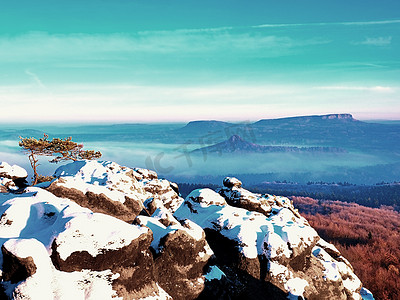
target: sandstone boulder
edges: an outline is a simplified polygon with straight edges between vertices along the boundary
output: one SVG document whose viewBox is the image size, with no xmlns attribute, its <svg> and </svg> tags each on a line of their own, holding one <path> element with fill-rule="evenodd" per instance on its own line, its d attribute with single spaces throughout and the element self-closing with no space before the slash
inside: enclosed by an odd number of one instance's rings
<svg viewBox="0 0 400 300">
<path fill-rule="evenodd" d="M 110 216 L 92 212 L 65 198 L 59 198 L 41 188 L 27 188 L 23 194 L 0 194 L 0 237 L 3 242 L 2 249 L 3 262 L 2 271 L 2 285 L 5 289 L 4 293 L 8 298 L 25 299 L 111 299 L 118 296 L 124 299 L 136 299 L 150 297 L 169 299 L 170 297 L 158 284 L 155 277 L 153 256 L 149 248 L 153 238 L 149 228 L 132 225 Z"/>
<path fill-rule="evenodd" d="M 207 240 L 215 254 L 215 264 L 223 271 L 236 293 L 228 297 L 241 297 L 246 294 L 251 299 L 260 298 L 262 293 L 274 294 L 275 299 L 290 297 L 304 297 L 308 299 L 358 299 L 361 286 L 357 278 L 344 263 L 341 265 L 316 243 L 321 239 L 313 228 L 294 209 L 289 199 L 282 197 L 271 197 L 269 202 L 271 207 L 270 213 L 265 215 L 253 210 L 234 207 L 228 204 L 232 198 L 232 190 L 238 190 L 242 194 L 246 195 L 246 199 L 257 199 L 260 195 L 255 195 L 241 188 L 239 184 L 229 184 L 230 188 L 223 188 L 219 194 L 207 189 L 196 190 L 187 196 L 184 202 L 174 215 L 177 219 L 188 218 L 199 225 L 205 230 Z M 219 286 L 214 284 L 214 289 Z M 220 194 L 225 195 L 223 199 Z"/>
<path fill-rule="evenodd" d="M 226 177 L 223 181 L 224 187 L 218 190 L 219 194 L 224 197 L 228 204 L 236 207 L 240 207 L 246 209 L 250 211 L 254 211 L 259 212 L 267 216 L 271 213 L 271 204 L 268 199 L 258 194 L 254 194 L 242 188 L 242 184 L 237 178 Z"/>
<path fill-rule="evenodd" d="M 5 162 L 0 162 L 0 192 L 4 192 L 15 191 L 26 186 L 27 184 L 26 179 L 28 175 L 25 169 L 16 165 L 10 165 Z"/>
<path fill-rule="evenodd" d="M 23 299 L 143 299 L 299 299 L 361 299 L 361 293 L 369 295 L 353 272 L 351 265 L 334 246 L 322 240 L 305 219 L 300 216 L 290 200 L 284 197 L 252 193 L 242 187 L 242 183 L 237 178 L 226 178 L 218 192 L 208 189 L 194 190 L 184 200 L 180 197 L 177 185 L 157 176 L 155 172 L 139 168 L 131 169 L 111 162 L 79 161 L 60 167 L 55 174 L 56 179 L 42 188 L 30 187 L 18 193 L 0 193 L 0 206 L 1 278 L 0 298 Z M 14 180 L 10 174 L 3 178 L 5 183 Z M 11 191 L 3 183 L 2 190 Z"/>
<path fill-rule="evenodd" d="M 143 211 L 144 207 L 143 203 L 148 199 L 158 199 L 162 202 L 163 206 L 173 213 L 183 200 L 171 186 L 170 182 L 166 180 L 158 179 L 157 174 L 153 171 L 138 168 L 133 169 L 121 166 L 113 162 L 85 161 L 77 161 L 58 168 L 54 175 L 57 179 L 51 182 L 47 190 L 60 197 L 65 197 L 70 199 L 82 206 L 90 209 L 95 212 L 105 213 L 130 223 Z"/>
<path fill-rule="evenodd" d="M 151 229 L 154 238 L 151 247 L 154 257 L 154 265 L 157 282 L 165 291 L 175 299 L 196 299 L 204 288 L 204 280 L 203 271 L 209 259 L 213 253 L 208 244 L 203 230 L 197 225 L 189 220 L 177 221 L 167 209 L 160 207 L 154 211 L 151 217 L 141 216 L 137 217 L 136 222 Z"/>
<path fill-rule="evenodd" d="M 228 204 L 234 206 L 261 213 L 268 217 L 271 213 L 273 204 L 278 206 L 285 207 L 292 211 L 292 212 L 296 217 L 300 217 L 297 210 L 293 206 L 290 200 L 284 197 L 275 196 L 269 195 L 263 195 L 256 193 L 250 192 L 242 187 L 242 182 L 236 178 L 232 177 L 226 177 L 223 181 L 224 186 L 216 191 L 225 198 Z"/>
</svg>

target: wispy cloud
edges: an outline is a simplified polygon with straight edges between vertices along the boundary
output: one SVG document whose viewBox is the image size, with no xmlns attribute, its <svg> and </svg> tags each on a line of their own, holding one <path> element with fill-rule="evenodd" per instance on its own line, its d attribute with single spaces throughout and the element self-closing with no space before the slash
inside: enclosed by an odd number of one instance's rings
<svg viewBox="0 0 400 300">
<path fill-rule="evenodd" d="M 364 45 L 379 46 L 379 47 L 383 46 L 387 46 L 391 44 L 392 40 L 392 36 L 387 36 L 389 37 L 368 37 L 364 40 L 360 42 L 353 42 L 353 44 L 358 45 Z"/>
<path fill-rule="evenodd" d="M 232 31 L 228 32 L 223 30 L 206 29 L 204 30 L 193 30 L 149 32 L 143 32 L 136 34 L 102 34 L 95 35 L 83 34 L 53 35 L 42 32 L 29 33 L 15 37 L 0 37 L 0 62 L 14 63 L 27 62 L 48 62 L 52 64 L 58 64 L 62 61 L 74 66 L 96 62 L 117 64 L 121 66 L 123 61 L 146 63 L 146 60 L 153 64 L 152 55 L 156 59 L 162 58 L 164 62 L 168 61 L 161 55 L 166 55 L 177 61 L 187 59 L 194 63 L 198 61 L 195 57 L 212 59 L 232 57 L 236 58 L 249 57 L 280 57 L 312 45 L 329 44 L 329 40 L 311 37 L 309 38 L 291 37 L 284 35 L 274 35 L 253 31 Z"/>
<path fill-rule="evenodd" d="M 15 38 L 0 37 L 0 54 L 1 60 L 13 61 L 30 60 L 39 58 L 50 60 L 61 56 L 68 57 L 74 57 L 78 60 L 84 59 L 88 60 L 104 58 L 104 54 L 111 54 L 113 59 L 117 59 L 119 54 L 150 53 L 195 53 L 222 50 L 242 50 L 246 51 L 263 48 L 278 48 L 278 52 L 284 48 L 297 46 L 296 41 L 286 37 L 245 34 L 230 34 L 222 32 L 183 32 L 174 31 L 170 32 L 148 32 L 135 35 L 129 34 L 88 35 L 82 34 L 58 35 L 50 35 L 46 33 L 32 33 L 19 36 Z"/>
<path fill-rule="evenodd" d="M 40 87 L 44 89 L 46 88 L 46 87 L 36 74 L 32 72 L 29 70 L 25 70 L 25 72 L 28 76 L 32 78 L 35 83 Z"/>
<path fill-rule="evenodd" d="M 314 87 L 314 89 L 322 90 L 326 90 L 347 91 L 363 91 L 381 93 L 392 93 L 396 91 L 396 88 L 392 87 L 384 86 L 321 86 L 319 87 Z"/>
<path fill-rule="evenodd" d="M 232 118 L 265 117 L 265 113 L 278 115 L 320 113 L 331 111 L 356 111 L 368 99 L 367 109 L 375 112 L 380 105 L 387 111 L 400 112 L 398 103 L 400 88 L 393 83 L 400 70 L 397 60 L 395 34 L 399 20 L 390 21 L 299 24 L 268 24 L 251 27 L 225 27 L 175 30 L 167 31 L 144 31 L 127 34 L 50 34 L 43 32 L 35 32 L 12 36 L 0 36 L 0 107 L 5 107 L 7 120 L 40 118 L 57 121 L 68 118 L 72 120 L 182 120 L 204 118 Z M 391 24 L 395 26 L 361 28 L 371 37 L 362 40 L 365 36 L 359 34 L 360 30 L 353 30 L 341 25 L 365 26 Z M 392 45 L 386 48 L 362 47 L 348 47 L 351 40 L 359 40 L 359 44 L 379 46 Z M 256 28 L 273 27 L 310 26 L 314 28 L 266 30 Z M 336 29 L 320 27 L 337 23 Z M 382 100 L 388 101 L 383 107 Z"/>
<path fill-rule="evenodd" d="M 394 63 L 389 61 L 368 62 L 347 61 L 345 62 L 341 62 L 326 64 L 323 66 L 343 69 L 344 68 L 349 69 L 347 68 L 354 69 L 376 68 L 378 69 L 387 68 Z"/>
<path fill-rule="evenodd" d="M 362 25 L 360 26 L 367 25 L 378 25 L 395 24 L 400 24 L 400 20 L 384 20 L 380 21 L 374 21 L 356 22 L 343 22 L 338 24 L 347 25 Z"/>
<path fill-rule="evenodd" d="M 271 28 L 290 27 L 294 27 L 315 26 L 322 26 L 337 25 L 354 26 L 352 25 L 359 26 L 381 25 L 392 24 L 400 24 L 400 20 L 384 20 L 382 21 L 376 21 L 354 22 L 328 22 L 306 23 L 294 23 L 272 24 L 264 24 L 252 26 L 252 28 Z"/>
<path fill-rule="evenodd" d="M 183 34 L 190 33 L 213 33 L 223 31 L 229 31 L 242 28 L 247 28 L 245 27 L 237 27 L 227 26 L 224 26 L 220 27 L 215 27 L 195 28 L 186 28 L 171 30 L 152 30 L 140 31 L 137 33 L 141 35 L 156 34 L 164 34 L 173 32 L 176 33 L 185 33 Z"/>
</svg>

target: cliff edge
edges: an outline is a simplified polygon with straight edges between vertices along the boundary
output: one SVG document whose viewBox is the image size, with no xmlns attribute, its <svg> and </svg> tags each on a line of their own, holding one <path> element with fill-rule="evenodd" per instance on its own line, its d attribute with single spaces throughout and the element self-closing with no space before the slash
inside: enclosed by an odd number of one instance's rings
<svg viewBox="0 0 400 300">
<path fill-rule="evenodd" d="M 239 179 L 226 177 L 218 191 L 207 189 L 194 190 L 184 200 L 180 195 L 177 185 L 165 179 L 160 179 L 156 173 L 145 169 L 124 167 L 109 161 L 78 161 L 57 168 L 54 181 L 31 187 L 18 186 L 27 176 L 21 168 L 4 163 L 0 164 L 0 232 L 1 244 L 0 299 L 242 299 L 374 299 L 354 273 L 350 264 L 334 246 L 325 242 L 298 212 L 288 198 L 277 196 L 252 193 L 243 188 Z"/>
</svg>

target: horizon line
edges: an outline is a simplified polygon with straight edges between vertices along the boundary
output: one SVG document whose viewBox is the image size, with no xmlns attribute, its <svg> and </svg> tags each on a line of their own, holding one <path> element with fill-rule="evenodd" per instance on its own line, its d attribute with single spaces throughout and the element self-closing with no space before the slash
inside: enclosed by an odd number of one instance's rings
<svg viewBox="0 0 400 300">
<path fill-rule="evenodd" d="M 297 115 L 273 117 L 269 117 L 258 119 L 229 119 L 225 118 L 219 119 L 207 118 L 203 118 L 188 120 L 176 120 L 172 121 L 168 120 L 150 120 L 146 121 L 142 120 L 135 121 L 125 120 L 118 122 L 118 119 L 112 120 L 65 120 L 57 121 L 47 120 L 43 121 L 33 120 L 24 122 L 22 121 L 0 121 L 0 126 L 15 125 L 20 126 L 31 125 L 35 126 L 42 125 L 57 126 L 80 125 L 84 126 L 97 125 L 138 125 L 155 124 L 159 125 L 166 124 L 187 124 L 191 122 L 204 121 L 204 122 L 213 121 L 231 123 L 254 123 L 263 120 L 275 120 L 291 118 L 312 117 L 319 117 L 335 115 L 350 115 L 355 120 L 372 122 L 370 121 L 393 122 L 400 122 L 400 119 L 384 118 L 354 118 L 353 113 L 331 113 L 327 114 L 321 114 Z"/>
</svg>

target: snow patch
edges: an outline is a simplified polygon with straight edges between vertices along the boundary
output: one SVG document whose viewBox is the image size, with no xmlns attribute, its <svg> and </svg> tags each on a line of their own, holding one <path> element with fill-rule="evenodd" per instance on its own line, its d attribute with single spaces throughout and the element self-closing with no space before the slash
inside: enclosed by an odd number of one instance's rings
<svg viewBox="0 0 400 300">
<path fill-rule="evenodd" d="M 13 299 L 26 299 L 27 295 L 32 300 L 74 299 L 81 300 L 88 299 L 92 300 L 103 299 L 123 299 L 114 297 L 118 296 L 112 288 L 112 283 L 120 274 L 113 274 L 110 270 L 100 271 L 83 270 L 79 272 L 63 272 L 55 269 L 45 248 L 40 242 L 34 239 L 10 239 L 4 243 L 4 247 L 16 256 L 21 258 L 32 257 L 37 268 L 35 273 L 24 281 L 14 284 L 7 282 L 3 282 L 6 294 Z"/>
<path fill-rule="evenodd" d="M 299 278 L 291 278 L 293 279 L 289 279 L 285 284 L 285 287 L 288 292 L 289 292 L 288 299 L 293 300 L 298 300 L 299 297 L 303 297 L 304 289 L 308 286 L 308 282 L 306 280 Z"/>
<path fill-rule="evenodd" d="M 204 232 L 202 228 L 200 226 L 188 219 L 184 220 L 181 223 L 185 231 L 186 231 L 194 238 L 198 241 L 200 241 L 204 236 Z"/>
<path fill-rule="evenodd" d="M 283 255 L 290 257 L 291 251 L 288 246 L 288 242 L 292 247 L 299 247 L 302 245 L 311 245 L 317 235 L 316 231 L 308 225 L 307 221 L 303 218 L 294 218 L 293 214 L 288 208 L 282 207 L 275 207 L 277 213 L 268 217 L 256 212 L 251 212 L 247 210 L 227 205 L 224 199 L 217 193 L 209 189 L 200 189 L 194 191 L 187 196 L 184 203 L 177 210 L 174 215 L 178 220 L 189 219 L 202 227 L 203 229 L 208 228 L 218 231 L 224 236 L 232 240 L 237 241 L 240 252 L 247 258 L 257 258 L 258 255 L 266 254 L 268 258 Z"/>
<path fill-rule="evenodd" d="M 214 191 L 208 188 L 204 188 L 200 189 L 197 189 L 192 191 L 186 198 L 187 199 L 193 199 L 193 201 L 198 202 L 200 203 L 201 207 L 206 207 L 212 205 L 226 205 L 226 202 L 224 198 L 220 195 Z"/>
<path fill-rule="evenodd" d="M 57 251 L 60 255 L 61 259 L 66 260 L 73 252 L 82 251 L 87 251 L 90 255 L 94 257 L 107 251 L 119 249 L 129 245 L 132 241 L 138 238 L 139 236 L 148 232 L 147 228 L 129 224 L 125 222 L 107 215 L 98 213 L 87 213 L 78 215 L 68 221 L 65 225 L 66 230 L 60 233 L 56 239 Z"/>
<path fill-rule="evenodd" d="M 153 235 L 153 240 L 151 244 L 151 246 L 158 254 L 161 250 L 160 243 L 161 239 L 169 233 L 172 232 L 176 231 L 177 229 L 176 227 L 174 228 L 170 226 L 166 227 L 160 222 L 156 219 L 152 217 L 142 216 L 138 216 L 137 218 L 140 223 L 141 224 L 147 227 L 152 231 Z"/>
<path fill-rule="evenodd" d="M 17 165 L 10 165 L 6 162 L 0 162 L 0 177 L 4 177 L 11 178 L 15 177 L 18 178 L 25 178 L 28 176 L 27 171 L 23 168 Z"/>
<path fill-rule="evenodd" d="M 84 194 L 89 191 L 98 194 L 103 194 L 114 201 L 125 202 L 125 196 L 144 201 L 144 192 L 141 186 L 137 181 L 133 170 L 129 168 L 121 166 L 113 162 L 107 161 L 95 161 L 85 160 L 74 162 L 60 167 L 55 171 L 54 176 L 60 178 L 57 183 L 59 185 L 68 188 L 74 188 L 83 192 Z"/>
<path fill-rule="evenodd" d="M 325 269 L 324 272 L 324 278 L 325 278 L 332 281 L 336 281 L 340 279 L 342 279 L 341 278 L 338 267 L 336 259 L 335 261 L 323 248 L 316 246 L 312 249 L 312 254 L 321 262 Z"/>
</svg>

